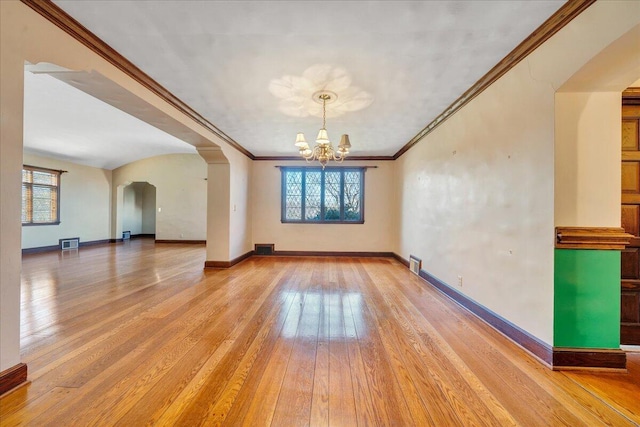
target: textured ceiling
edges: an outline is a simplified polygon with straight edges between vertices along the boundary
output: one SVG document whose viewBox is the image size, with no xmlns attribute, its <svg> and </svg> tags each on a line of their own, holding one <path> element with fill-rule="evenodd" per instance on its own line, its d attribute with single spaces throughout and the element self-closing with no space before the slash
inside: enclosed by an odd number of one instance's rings
<svg viewBox="0 0 640 427">
<path fill-rule="evenodd" d="M 314 106 L 303 98 L 332 80 L 340 101 L 349 98 L 356 89 L 366 94 L 368 101 L 342 112 L 328 110 L 327 129 L 332 140 L 337 141 L 342 133 L 350 134 L 353 155 L 392 155 L 469 88 L 562 5 L 563 1 L 479 1 L 377 2 L 355 1 L 316 2 L 236 1 L 54 1 L 60 7 L 125 57 L 253 154 L 259 156 L 295 154 L 294 138 L 302 130 L 311 141 L 322 124 L 317 111 L 303 111 Z M 313 66 L 335 71 L 332 78 L 319 77 L 306 82 L 299 80 Z M 292 87 L 274 91 L 274 85 L 284 82 Z M 287 96 L 288 107 L 281 104 Z M 339 81 L 340 73 L 348 77 Z M 300 108 L 300 115 L 291 109 Z"/>
</svg>

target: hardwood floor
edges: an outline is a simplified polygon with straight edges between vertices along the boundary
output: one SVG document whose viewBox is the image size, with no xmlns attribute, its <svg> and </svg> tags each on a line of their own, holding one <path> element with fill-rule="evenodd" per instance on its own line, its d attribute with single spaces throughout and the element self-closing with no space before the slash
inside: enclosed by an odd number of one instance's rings
<svg viewBox="0 0 640 427">
<path fill-rule="evenodd" d="M 629 373 L 552 372 L 504 337 L 416 277 L 395 260 L 383 258 L 315 258 L 253 257 L 228 270 L 203 270 L 204 246 L 153 243 L 149 240 L 135 240 L 124 244 L 82 248 L 79 252 L 34 254 L 24 257 L 22 297 L 22 360 L 28 364 L 30 384 L 0 398 L 0 425 L 5 426 L 163 425 L 332 426 L 381 425 L 407 426 L 506 425 L 537 426 L 631 426 L 640 424 L 640 353 L 629 355 Z"/>
</svg>

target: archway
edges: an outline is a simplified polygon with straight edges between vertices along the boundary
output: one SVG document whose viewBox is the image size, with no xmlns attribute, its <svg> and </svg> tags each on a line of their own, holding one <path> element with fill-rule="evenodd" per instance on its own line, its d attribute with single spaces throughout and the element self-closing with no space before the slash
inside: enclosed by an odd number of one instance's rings
<svg viewBox="0 0 640 427">
<path fill-rule="evenodd" d="M 576 72 L 557 90 L 555 98 L 555 222 L 557 237 L 554 266 L 554 347 L 558 349 L 568 348 L 583 358 L 584 366 L 611 367 L 624 367 L 625 356 L 620 350 L 620 253 L 629 237 L 621 227 L 620 195 L 621 191 L 621 114 L 622 92 L 640 77 L 640 59 L 637 54 L 637 42 L 640 38 L 640 24 L 636 26 L 601 51 Z M 593 349 L 604 350 L 613 366 L 586 354 Z"/>
<path fill-rule="evenodd" d="M 151 237 L 155 238 L 156 230 L 156 187 L 148 182 L 133 182 L 128 185 L 124 186 L 122 190 L 123 196 L 122 210 L 116 213 L 122 216 L 122 233 L 123 239 L 126 232 L 129 238 L 144 237 Z"/>
</svg>

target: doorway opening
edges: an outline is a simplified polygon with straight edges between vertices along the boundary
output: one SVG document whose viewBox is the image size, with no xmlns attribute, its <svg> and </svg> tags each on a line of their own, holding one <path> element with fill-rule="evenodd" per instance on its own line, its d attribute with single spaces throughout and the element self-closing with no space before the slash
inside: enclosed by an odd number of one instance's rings
<svg viewBox="0 0 640 427">
<path fill-rule="evenodd" d="M 156 187 L 148 182 L 133 182 L 123 187 L 122 198 L 122 208 L 120 212 L 122 220 L 122 231 L 123 239 L 126 232 L 132 238 L 155 238 L 156 234 Z"/>
</svg>

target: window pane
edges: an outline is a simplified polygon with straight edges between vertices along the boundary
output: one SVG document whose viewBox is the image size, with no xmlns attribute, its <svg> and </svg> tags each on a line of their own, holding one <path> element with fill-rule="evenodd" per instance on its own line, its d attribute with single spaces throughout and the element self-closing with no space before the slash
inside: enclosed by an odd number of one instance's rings
<svg viewBox="0 0 640 427">
<path fill-rule="evenodd" d="M 55 206 L 52 193 L 54 193 L 50 187 L 43 187 L 34 185 L 32 189 L 33 193 L 33 222 L 52 222 L 54 219 L 52 214 Z"/>
<path fill-rule="evenodd" d="M 362 168 L 339 168 L 335 167 L 324 169 L 317 167 L 288 168 L 284 167 L 282 171 L 282 222 L 338 223 L 343 222 L 362 223 L 364 215 L 364 202 L 363 189 L 364 174 Z"/>
<path fill-rule="evenodd" d="M 340 177 L 341 173 L 338 171 L 325 171 L 325 192 L 324 197 L 325 211 L 324 220 L 331 221 L 340 221 Z"/>
<path fill-rule="evenodd" d="M 311 221 L 316 221 L 320 220 L 321 210 L 321 171 L 307 171 L 305 179 L 305 219 Z"/>
<path fill-rule="evenodd" d="M 30 186 L 22 184 L 22 213 L 21 218 L 22 222 L 30 222 L 30 217 L 29 213 L 31 210 L 31 195 Z"/>
<path fill-rule="evenodd" d="M 302 171 L 286 171 L 285 192 L 286 192 L 285 209 L 285 219 L 290 220 L 302 220 Z"/>
<path fill-rule="evenodd" d="M 53 185 L 53 186 L 57 185 L 57 175 L 46 172 L 38 171 L 32 171 L 33 179 L 33 183 L 40 184 Z"/>
<path fill-rule="evenodd" d="M 344 178 L 344 205 L 345 221 L 359 221 L 361 218 L 360 202 L 361 198 L 361 171 L 345 171 Z"/>
<path fill-rule="evenodd" d="M 23 224 L 30 224 L 35 223 L 42 224 L 59 222 L 58 213 L 58 204 L 60 176 L 60 172 L 52 170 L 42 169 L 36 169 L 29 166 L 24 166 L 22 172 L 22 220 Z"/>
</svg>

